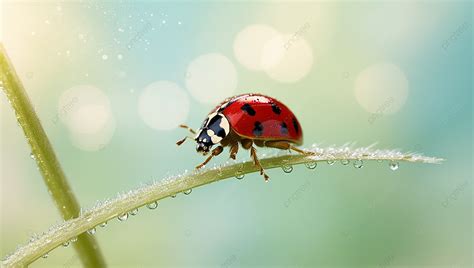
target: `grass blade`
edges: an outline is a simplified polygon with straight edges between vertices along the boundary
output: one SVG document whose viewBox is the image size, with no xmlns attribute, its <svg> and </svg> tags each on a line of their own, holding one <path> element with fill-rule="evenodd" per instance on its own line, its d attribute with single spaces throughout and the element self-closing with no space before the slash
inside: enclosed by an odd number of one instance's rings
<svg viewBox="0 0 474 268">
<path fill-rule="evenodd" d="M 9 101 L 15 111 L 18 122 L 22 129 L 31 148 L 31 153 L 36 161 L 45 183 L 52 197 L 62 216 L 66 220 L 70 220 L 79 216 L 80 207 L 71 189 L 68 184 L 66 177 L 58 161 L 46 134 L 22 84 L 19 79 L 10 61 L 2 44 L 0 44 L 0 85 L 6 94 Z M 105 263 L 100 251 L 97 243 L 94 238 L 87 235 L 79 235 L 75 248 L 84 266 L 91 267 L 104 267 Z M 26 262 L 22 265 L 30 264 Z"/>
</svg>

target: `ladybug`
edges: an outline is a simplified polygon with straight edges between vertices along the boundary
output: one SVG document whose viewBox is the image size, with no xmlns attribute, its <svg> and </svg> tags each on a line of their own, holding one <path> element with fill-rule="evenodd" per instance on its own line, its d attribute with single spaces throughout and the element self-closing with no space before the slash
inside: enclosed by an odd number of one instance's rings
<svg viewBox="0 0 474 268">
<path fill-rule="evenodd" d="M 239 148 L 239 144 L 245 149 L 250 151 L 250 155 L 254 163 L 260 170 L 260 173 L 267 182 L 269 177 L 265 172 L 258 159 L 254 145 L 261 147 L 268 147 L 286 150 L 292 150 L 302 154 L 312 154 L 314 153 L 301 150 L 291 144 L 301 145 L 303 141 L 303 135 L 301 125 L 291 110 L 281 102 L 271 97 L 260 94 L 254 94 L 251 93 L 234 96 L 226 99 L 210 112 L 197 132 L 185 125 L 180 125 L 180 127 L 188 129 L 191 133 L 195 135 L 193 139 L 197 142 L 196 151 L 205 155 L 211 152 L 205 161 L 196 167 L 196 169 L 202 168 L 206 164 L 215 156 L 219 155 L 223 151 L 224 147 L 229 146 L 230 158 L 235 159 Z M 188 137 L 186 137 L 176 143 L 179 147 Z M 215 148 L 211 150 L 215 144 L 220 144 Z"/>
</svg>

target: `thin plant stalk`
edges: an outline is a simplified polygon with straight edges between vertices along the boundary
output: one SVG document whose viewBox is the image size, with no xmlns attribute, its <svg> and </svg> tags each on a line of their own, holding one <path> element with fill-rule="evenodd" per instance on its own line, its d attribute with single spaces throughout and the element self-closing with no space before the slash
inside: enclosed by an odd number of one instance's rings
<svg viewBox="0 0 474 268">
<path fill-rule="evenodd" d="M 98 203 L 92 208 L 82 213 L 80 217 L 73 219 L 52 227 L 40 237 L 19 248 L 3 260 L 3 266 L 14 266 L 28 264 L 63 244 L 73 240 L 79 235 L 90 230 L 96 231 L 96 227 L 116 218 L 120 221 L 126 220 L 131 213 L 135 214 L 137 209 L 146 205 L 150 208 L 156 208 L 158 200 L 181 193 L 189 194 L 191 189 L 228 178 L 241 178 L 245 174 L 259 171 L 251 161 L 239 163 L 231 163 L 199 171 L 187 172 L 183 175 L 166 178 L 159 181 L 153 181 L 137 189 L 121 194 L 114 198 Z M 281 167 L 285 172 L 291 172 L 293 165 L 304 164 L 310 169 L 315 169 L 319 162 L 327 162 L 331 164 L 340 161 L 346 165 L 353 160 L 353 167 L 361 168 L 366 160 L 387 160 L 387 169 L 397 170 L 400 162 L 440 163 L 442 159 L 424 156 L 411 153 L 403 153 L 393 150 L 373 150 L 369 147 L 354 149 L 345 146 L 340 148 L 312 149 L 315 155 L 288 155 L 278 156 L 261 159 L 262 166 L 266 169 Z M 263 184 L 263 178 L 257 177 L 261 179 Z"/>
<path fill-rule="evenodd" d="M 31 148 L 31 157 L 35 159 L 49 192 L 61 214 L 64 220 L 69 220 L 78 217 L 80 212 L 80 207 L 68 183 L 65 175 L 57 159 L 52 147 L 30 100 L 11 62 L 8 57 L 2 44 L 0 44 L 0 84 L 15 112 L 18 123 L 23 130 L 25 136 Z M 79 236 L 77 242 L 73 244 L 84 266 L 89 267 L 104 267 L 105 263 L 97 243 L 93 237 L 84 234 Z"/>
</svg>

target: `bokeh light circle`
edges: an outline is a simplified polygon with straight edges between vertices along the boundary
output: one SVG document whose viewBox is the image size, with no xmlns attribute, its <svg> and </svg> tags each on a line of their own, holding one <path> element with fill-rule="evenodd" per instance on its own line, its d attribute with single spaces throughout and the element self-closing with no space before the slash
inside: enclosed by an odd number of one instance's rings
<svg viewBox="0 0 474 268">
<path fill-rule="evenodd" d="M 208 103 L 215 104 L 232 95 L 236 89 L 237 85 L 237 72 L 233 63 L 228 58 L 221 54 L 215 53 L 211 53 L 202 55 L 193 60 L 188 66 L 185 79 L 187 88 L 193 97 L 201 103 Z"/>
<path fill-rule="evenodd" d="M 168 81 L 157 81 L 145 87 L 140 94 L 138 104 L 138 113 L 142 120 L 150 127 L 157 130 L 170 130 L 175 128 L 186 121 L 189 111 L 190 102 L 187 93 L 175 83 Z"/>
<path fill-rule="evenodd" d="M 379 63 L 370 66 L 361 71 L 356 78 L 354 88 L 357 101 L 363 108 L 369 112 L 379 114 L 392 114 L 397 112 L 406 102 L 409 92 L 409 84 L 405 74 L 399 67 L 391 63 Z"/>
<path fill-rule="evenodd" d="M 250 25 L 248 26 L 238 33 L 235 39 L 233 47 L 235 56 L 238 61 L 245 67 L 251 70 L 257 71 L 263 69 L 262 62 L 263 53 L 265 44 L 270 40 L 278 36 L 279 34 L 276 30 L 269 26 L 260 24 L 256 24 L 254 25 Z"/>
<path fill-rule="evenodd" d="M 105 93 L 96 87 L 89 85 L 78 85 L 67 90 L 60 96 L 57 108 L 57 113 L 52 122 L 56 124 L 59 120 L 67 126 L 73 145 L 82 150 L 89 151 L 95 151 L 103 149 L 110 141 L 115 131 L 116 126 L 109 99 Z"/>
<path fill-rule="evenodd" d="M 262 65 L 266 73 L 273 79 L 280 82 L 289 83 L 297 82 L 306 76 L 310 71 L 313 65 L 313 54 L 311 46 L 308 43 L 303 37 L 290 34 L 286 34 L 282 35 L 279 35 L 266 42 L 261 59 Z"/>
</svg>

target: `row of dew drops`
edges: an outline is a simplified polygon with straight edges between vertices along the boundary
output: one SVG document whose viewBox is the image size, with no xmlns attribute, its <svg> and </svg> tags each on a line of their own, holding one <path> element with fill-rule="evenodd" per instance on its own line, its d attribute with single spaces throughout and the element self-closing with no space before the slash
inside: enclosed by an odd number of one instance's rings
<svg viewBox="0 0 474 268">
<path fill-rule="evenodd" d="M 282 166 L 282 170 L 286 173 L 291 173 L 293 170 L 293 166 L 289 164 L 283 164 Z M 359 159 L 355 159 L 357 160 L 354 160 L 353 165 L 355 168 L 359 169 L 363 167 L 363 160 Z M 394 171 L 398 169 L 400 164 L 396 161 L 390 161 L 389 166 L 390 169 Z M 318 166 L 316 161 L 312 162 L 310 162 L 303 164 L 309 169 L 314 169 Z M 339 161 L 342 163 L 340 164 L 344 165 L 348 165 L 351 161 L 348 159 L 344 159 Z M 330 165 L 334 165 L 336 162 L 336 160 L 327 160 L 326 162 Z M 378 162 L 382 162 L 384 160 L 378 160 Z"/>
<path fill-rule="evenodd" d="M 117 219 L 122 222 L 127 220 L 128 219 L 130 215 L 134 216 L 138 214 L 138 208 L 136 208 L 126 213 L 117 216 Z M 153 210 L 157 208 L 158 206 L 158 201 L 154 201 L 146 205 L 147 209 Z M 77 241 L 78 239 L 79 238 L 75 237 L 70 240 L 63 243 L 62 246 L 64 247 L 68 247 L 73 243 Z M 93 228 L 88 230 L 87 233 L 91 235 L 95 234 L 97 230 L 97 227 L 93 227 Z M 99 227 L 103 228 L 107 226 L 108 222 L 106 221 L 98 225 Z M 188 189 L 182 192 L 186 195 L 187 195 L 191 194 L 192 190 L 193 189 Z M 49 254 L 50 253 L 47 253 L 42 256 L 44 258 L 48 258 Z M 174 194 L 170 196 L 172 197 L 170 198 L 176 198 L 178 194 Z M 29 242 L 33 242 L 36 238 L 34 236 Z M 92 219 L 87 219 L 90 220 Z"/>
<path fill-rule="evenodd" d="M 134 216 L 138 214 L 138 208 L 136 208 L 131 211 L 117 216 L 117 219 L 122 222 L 127 220 L 130 215 Z M 289 164 L 282 164 L 282 170 L 286 173 L 291 173 L 293 170 L 293 166 Z M 357 159 L 353 161 L 353 166 L 358 169 L 363 168 L 363 160 Z M 389 168 L 394 171 L 399 168 L 399 163 L 396 161 L 389 161 Z M 316 161 L 305 163 L 306 168 L 311 169 L 311 170 L 316 169 L 317 165 L 318 165 Z M 245 175 L 241 168 L 235 173 L 235 178 L 239 180 L 243 179 Z M 158 201 L 154 201 L 146 205 L 147 209 L 153 210 L 158 207 Z M 67 247 L 71 244 L 77 241 L 77 237 L 75 237 L 70 240 L 63 243 L 63 247 Z M 88 234 L 93 235 L 96 233 L 97 228 L 95 227 L 87 231 Z M 344 159 L 340 161 L 342 165 L 348 165 L 351 161 L 348 159 Z M 192 189 L 188 189 L 182 192 L 186 195 L 191 195 Z M 334 160 L 326 160 L 327 164 L 333 165 L 337 162 Z M 103 228 L 107 226 L 107 221 L 97 225 Z M 50 255 L 47 252 L 42 258 L 46 258 Z M 178 194 L 173 194 L 170 198 L 176 198 Z M 376 160 L 379 162 L 383 162 L 383 160 Z M 32 238 L 31 242 L 36 239 Z"/>
</svg>

